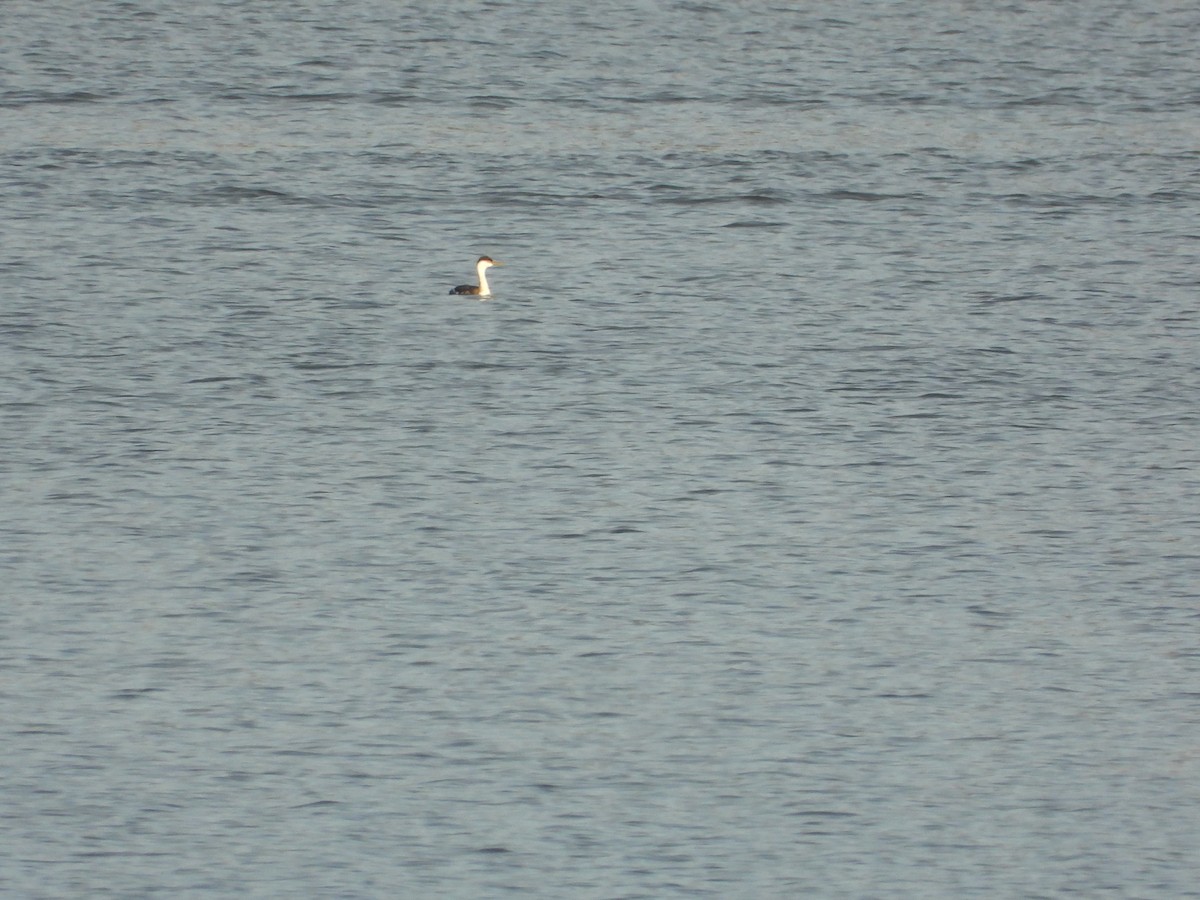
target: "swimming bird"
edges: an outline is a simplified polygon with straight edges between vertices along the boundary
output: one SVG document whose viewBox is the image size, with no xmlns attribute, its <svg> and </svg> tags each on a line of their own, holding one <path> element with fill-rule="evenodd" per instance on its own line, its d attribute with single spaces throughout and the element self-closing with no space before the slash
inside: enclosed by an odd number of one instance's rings
<svg viewBox="0 0 1200 900">
<path fill-rule="evenodd" d="M 454 287 L 448 292 L 452 295 L 473 295 L 490 298 L 491 294 L 485 273 L 489 267 L 503 265 L 485 255 L 480 257 L 477 261 L 476 266 L 478 285 L 465 284 Z"/>
</svg>

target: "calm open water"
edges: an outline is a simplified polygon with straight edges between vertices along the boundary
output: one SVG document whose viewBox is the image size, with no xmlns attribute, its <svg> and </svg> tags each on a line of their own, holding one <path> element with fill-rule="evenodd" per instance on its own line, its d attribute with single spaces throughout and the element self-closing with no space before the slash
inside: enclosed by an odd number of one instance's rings
<svg viewBox="0 0 1200 900">
<path fill-rule="evenodd" d="M 1200 897 L 1200 363 L 1200 60 L 1200 7 L 1178 2 L 521 3 L 265 2 L 8 2 L 0 6 L 0 151 L 4 215 L 0 248 L 0 891 L 7 897 Z M 491 303 L 446 295 L 483 252 L 501 259 Z"/>
</svg>

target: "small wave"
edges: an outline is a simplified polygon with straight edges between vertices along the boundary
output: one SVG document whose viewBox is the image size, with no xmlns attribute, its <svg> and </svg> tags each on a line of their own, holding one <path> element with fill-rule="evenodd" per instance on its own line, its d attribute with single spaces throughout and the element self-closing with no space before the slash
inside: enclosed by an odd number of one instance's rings
<svg viewBox="0 0 1200 900">
<path fill-rule="evenodd" d="M 738 220 L 726 224 L 721 227 L 728 228 L 769 228 L 782 227 L 788 223 L 780 221 L 766 221 L 744 220 Z"/>
<path fill-rule="evenodd" d="M 58 105 L 91 103 L 100 102 L 111 99 L 109 95 L 101 94 L 88 91 L 68 91 L 64 92 L 46 91 L 36 92 L 10 92 L 0 93 L 0 108 L 21 108 L 27 106 L 42 104 Z"/>
</svg>

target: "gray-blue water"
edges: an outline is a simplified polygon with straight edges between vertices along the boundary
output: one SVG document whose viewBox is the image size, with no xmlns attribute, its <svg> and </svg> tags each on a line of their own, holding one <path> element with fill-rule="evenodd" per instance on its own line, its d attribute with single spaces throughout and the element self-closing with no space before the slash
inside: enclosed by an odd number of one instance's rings
<svg viewBox="0 0 1200 900">
<path fill-rule="evenodd" d="M 1131 2 L 567 2 L 8 2 L 0 8 L 0 230 L 0 891 L 7 897 L 641 897 L 1198 897 L 1200 813 L 1200 224 L 1200 7 L 1171 0 Z M 446 295 L 484 252 L 502 260 L 490 302 Z"/>
</svg>

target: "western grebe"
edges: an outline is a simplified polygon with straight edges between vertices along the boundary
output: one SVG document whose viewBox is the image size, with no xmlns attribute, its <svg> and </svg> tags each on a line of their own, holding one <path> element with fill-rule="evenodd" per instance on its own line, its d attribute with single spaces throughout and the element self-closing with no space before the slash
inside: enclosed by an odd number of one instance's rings
<svg viewBox="0 0 1200 900">
<path fill-rule="evenodd" d="M 487 256 L 482 256 L 477 260 L 476 267 L 477 277 L 479 282 L 478 286 L 467 284 L 456 286 L 448 292 L 453 295 L 474 295 L 482 297 L 491 297 L 491 292 L 486 277 L 486 270 L 493 266 L 503 265 Z"/>
</svg>

